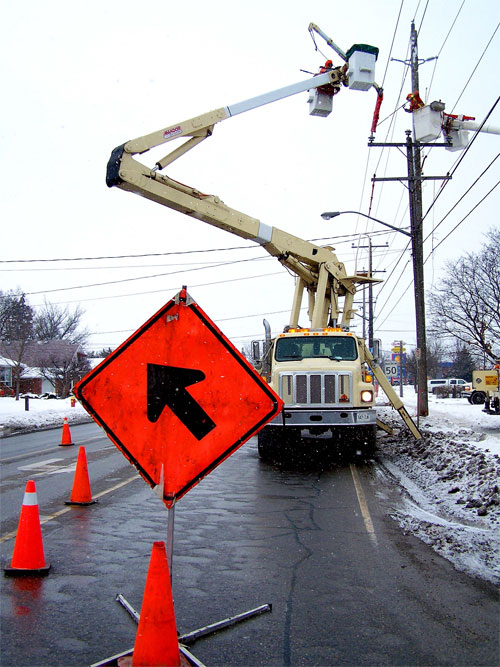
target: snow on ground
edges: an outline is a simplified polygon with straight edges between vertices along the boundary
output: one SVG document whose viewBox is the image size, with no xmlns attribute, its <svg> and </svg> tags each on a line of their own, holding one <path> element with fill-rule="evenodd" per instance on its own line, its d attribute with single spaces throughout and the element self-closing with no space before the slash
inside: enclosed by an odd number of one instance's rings
<svg viewBox="0 0 500 667">
<path fill-rule="evenodd" d="M 393 436 L 380 433 L 378 437 L 378 457 L 382 465 L 379 474 L 387 476 L 401 488 L 401 500 L 392 508 L 392 515 L 399 523 L 403 530 L 416 535 L 461 570 L 500 585 L 500 416 L 488 415 L 482 412 L 482 406 L 470 405 L 466 399 L 441 399 L 429 394 L 429 417 L 419 419 L 424 438 L 417 442 L 407 430 L 397 413 L 381 395 L 377 407 L 379 417 L 395 429 Z M 90 419 L 78 402 L 71 408 L 71 399 L 57 400 L 29 399 L 29 411 L 25 411 L 25 400 L 0 397 L 0 436 L 22 431 L 62 426 L 63 418 L 67 417 L 70 424 L 79 423 Z M 405 387 L 403 400 L 411 416 L 416 414 L 416 398 L 412 387 Z"/>
<path fill-rule="evenodd" d="M 402 487 L 402 504 L 394 507 L 393 516 L 404 530 L 417 536 L 454 564 L 456 568 L 500 585 L 500 416 L 482 413 L 482 406 L 468 404 L 467 399 L 441 399 L 429 394 L 429 416 L 420 420 L 420 429 L 424 437 L 418 443 L 403 426 L 399 416 L 382 397 L 377 407 L 379 418 L 395 428 L 394 436 L 379 435 L 378 448 L 380 461 L 387 472 Z M 404 387 L 404 403 L 412 417 L 416 414 L 416 397 L 412 387 Z"/>
<path fill-rule="evenodd" d="M 25 399 L 21 397 L 18 401 L 10 397 L 0 397 L 0 437 L 14 434 L 20 432 L 32 431 L 55 427 L 62 427 L 64 417 L 67 417 L 69 425 L 92 420 L 77 400 L 74 407 L 71 406 L 71 399 L 40 399 L 30 398 L 28 403 L 29 409 L 27 412 Z"/>
</svg>

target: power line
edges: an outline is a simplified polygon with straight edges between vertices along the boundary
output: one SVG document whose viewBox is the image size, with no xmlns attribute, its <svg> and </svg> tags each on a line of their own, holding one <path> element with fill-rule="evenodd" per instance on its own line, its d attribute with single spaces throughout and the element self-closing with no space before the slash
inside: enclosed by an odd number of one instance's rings
<svg viewBox="0 0 500 667">
<path fill-rule="evenodd" d="M 478 208 L 500 183 L 500 180 L 491 189 L 482 199 L 478 201 L 450 232 L 435 246 L 424 261 L 424 264 L 435 251 L 439 245 L 440 245 L 463 223 L 472 212 Z M 399 300 L 402 299 L 410 287 L 413 281 L 410 282 L 401 294 L 400 293 Z M 381 323 L 380 327 L 383 325 L 394 310 L 396 306 L 394 306 Z M 388 299 L 382 308 L 387 304 Z M 389 295 L 392 296 L 393 294 Z"/>
<path fill-rule="evenodd" d="M 404 2 L 404 0 L 401 0 L 401 2 L 394 30 L 390 48 L 382 81 L 381 86 L 383 89 L 388 69 L 393 48 L 400 19 Z"/>
<path fill-rule="evenodd" d="M 432 250 L 429 254 L 425 261 L 429 258 L 442 243 L 457 229 L 476 208 L 487 198 L 500 183 L 500 181 L 498 181 L 483 198 L 459 221 L 450 231 Z"/>
<path fill-rule="evenodd" d="M 149 253 L 108 256 L 93 256 L 83 257 L 61 258 L 54 258 L 44 259 L 46 258 L 30 259 L 0 260 L 0 263 L 24 263 L 47 262 L 62 262 L 85 261 L 138 258 L 193 254 L 196 253 L 219 252 L 231 250 L 249 249 L 253 249 L 259 246 L 237 246 L 239 247 L 213 248 L 211 249 L 207 248 L 198 250 L 180 251 L 160 253 Z"/>
<path fill-rule="evenodd" d="M 496 156 L 458 200 L 448 212 L 434 228 L 432 232 L 423 241 L 427 241 L 434 232 L 443 222 L 479 181 L 498 158 L 500 154 L 497 154 Z M 426 258 L 424 264 L 432 256 L 434 252 L 458 227 L 486 198 L 495 188 L 499 184 L 497 183 L 467 214 L 433 249 Z M 398 265 L 408 248 L 409 244 L 407 244 L 406 248 L 402 251 L 401 256 L 379 291 L 379 296 L 388 285 Z M 376 317 L 379 318 L 393 294 L 391 293 L 381 307 Z M 408 259 L 402 270 L 397 281 L 399 283 L 409 263 Z M 405 294 L 412 284 L 411 281 L 404 291 L 401 297 Z M 393 308 L 382 322 L 385 322 L 395 308 Z"/>
<path fill-rule="evenodd" d="M 32 292 L 25 293 L 30 296 L 34 295 L 51 293 L 79 289 L 83 289 L 93 287 L 99 287 L 113 284 L 129 282 L 173 275 L 186 272 L 204 270 L 208 268 L 219 268 L 225 266 L 251 261 L 254 261 L 254 258 L 243 260 L 238 260 L 217 264 L 213 266 L 207 267 L 206 266 L 170 272 L 166 272 L 162 273 L 123 279 L 119 280 L 109 281 L 84 285 L 57 288 L 48 290 L 43 290 Z"/>
<path fill-rule="evenodd" d="M 96 301 L 114 299 L 136 296 L 141 296 L 164 292 L 179 288 L 179 284 L 174 287 L 164 287 L 160 289 L 143 291 L 134 293 L 107 295 L 109 296 L 95 297 L 91 298 L 57 302 L 57 305 L 66 305 L 74 303 L 82 303 L 90 301 Z M 191 285 L 190 288 L 197 288 L 206 287 L 233 282 L 280 275 L 281 277 L 286 274 L 282 271 L 263 274 L 259 274 L 254 276 L 246 276 L 238 278 L 228 279 L 223 280 Z M 44 304 L 36 304 L 32 307 L 40 307 Z"/>
<path fill-rule="evenodd" d="M 427 0 L 423 13 L 419 28 L 418 29 L 418 30 L 419 35 L 423 24 L 423 23 L 426 13 L 429 4 L 429 0 Z"/>
<path fill-rule="evenodd" d="M 466 83 L 462 91 L 456 101 L 451 111 L 452 114 L 454 110 L 466 89 L 476 71 L 478 67 L 497 31 L 500 25 L 500 23 L 498 23 L 494 31 L 482 53 Z"/>
<path fill-rule="evenodd" d="M 257 317 L 267 316 L 286 313 L 289 313 L 289 310 L 281 310 L 279 311 L 275 311 L 251 314 L 226 318 L 213 318 L 216 323 L 230 321 L 246 319 Z M 135 331 L 135 329 L 125 329 L 127 330 L 103 331 L 91 332 L 90 334 L 91 336 L 100 335 L 106 335 L 120 333 L 129 333 Z M 307 307 L 302 307 L 300 311 L 305 311 Z"/>
<path fill-rule="evenodd" d="M 142 264 L 138 265 L 92 266 L 63 267 L 23 268 L 0 268 L 0 272 L 38 272 L 61 271 L 67 272 L 70 271 L 94 271 L 126 269 L 151 268 L 185 266 L 202 266 L 208 268 L 220 264 L 216 261 L 212 262 L 206 261 L 204 262 L 189 262 L 165 264 Z M 272 259 L 271 255 L 262 257 L 253 258 L 254 261 L 266 261 Z"/>
<path fill-rule="evenodd" d="M 423 222 L 448 184 L 451 180 L 451 178 L 457 170 L 460 165 L 465 158 L 478 136 L 481 129 L 493 112 L 500 100 L 500 95 L 494 103 L 481 124 L 478 130 L 475 131 L 474 135 L 460 157 L 456 162 L 449 174 L 450 178 L 445 181 L 439 190 L 438 194 L 434 198 L 426 212 L 423 216 L 422 220 Z"/>
<path fill-rule="evenodd" d="M 223 267 L 231 265 L 263 260 L 269 258 L 254 258 L 242 259 L 225 262 L 206 265 L 185 269 L 178 270 L 171 272 L 165 272 L 143 276 L 139 276 L 110 281 L 65 287 L 27 292 L 25 293 L 30 296 L 41 294 L 47 294 L 57 292 L 96 287 L 100 287 L 108 285 L 116 284 L 162 277 L 175 274 Z M 326 237 L 328 238 L 314 239 L 312 241 L 326 241 L 335 242 L 334 237 Z M 374 233 L 375 236 L 381 233 Z"/>
<path fill-rule="evenodd" d="M 427 91 L 426 95 L 426 99 L 428 99 L 434 78 L 436 69 L 438 62 L 439 56 L 440 56 L 447 41 L 454 27 L 460 13 L 465 3 L 465 0 L 463 0 L 461 5 L 445 38 L 438 53 L 435 61 L 434 66 L 429 85 Z"/>
<path fill-rule="evenodd" d="M 246 246 L 242 246 L 219 248 L 209 248 L 185 251 L 176 251 L 161 253 L 148 253 L 138 254 L 106 256 L 95 256 L 64 258 L 47 258 L 25 259 L 18 259 L 0 260 L 0 264 L 17 263 L 61 262 L 98 261 L 103 260 L 124 259 L 184 255 L 198 253 L 222 252 L 238 250 L 257 250 L 262 247 L 257 244 Z M 342 235 L 309 239 L 310 242 L 332 242 L 338 244 L 351 242 L 352 238 L 356 233 Z M 381 232 L 372 232 L 376 234 L 388 233 L 383 231 Z M 103 269 L 108 267 L 99 267 Z"/>
<path fill-rule="evenodd" d="M 500 156 L 499 152 L 493 159 L 490 163 L 463 194 L 441 220 L 434 226 L 432 232 L 423 241 L 427 241 L 430 237 L 436 230 L 445 220 L 472 189 L 476 186 L 479 181 L 486 173 Z"/>
</svg>

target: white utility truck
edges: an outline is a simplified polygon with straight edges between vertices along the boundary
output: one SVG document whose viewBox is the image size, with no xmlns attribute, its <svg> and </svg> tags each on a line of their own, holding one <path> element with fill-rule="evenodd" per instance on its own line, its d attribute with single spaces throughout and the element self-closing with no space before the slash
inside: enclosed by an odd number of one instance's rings
<svg viewBox="0 0 500 667">
<path fill-rule="evenodd" d="M 272 387 L 285 403 L 283 413 L 259 433 L 259 450 L 262 457 L 268 457 L 284 446 L 290 433 L 300 438 L 304 432 L 322 434 L 329 431 L 337 439 L 339 430 L 355 436 L 358 451 L 370 454 L 374 449 L 376 424 L 374 376 L 417 439 L 421 435 L 363 340 L 349 330 L 357 286 L 376 281 L 365 274 L 349 275 L 331 247 L 321 247 L 297 237 L 228 206 L 218 196 L 205 194 L 166 175 L 163 170 L 175 160 L 212 135 L 216 124 L 233 116 L 298 93 L 309 91 L 310 115 L 328 116 L 331 100 L 344 86 L 359 90 L 369 90 L 374 84 L 374 71 L 377 49 L 366 45 L 355 45 L 345 54 L 346 64 L 332 68 L 330 61 L 312 78 L 252 99 L 164 127 L 155 132 L 127 142 L 113 150 L 107 169 L 107 185 L 129 191 L 260 245 L 297 277 L 290 319 L 284 332 L 273 341 L 268 337 L 264 373 Z M 149 167 L 134 158 L 173 140 L 187 138 L 183 143 Z M 303 294 L 308 296 L 309 327 L 303 328 L 298 324 Z"/>
</svg>

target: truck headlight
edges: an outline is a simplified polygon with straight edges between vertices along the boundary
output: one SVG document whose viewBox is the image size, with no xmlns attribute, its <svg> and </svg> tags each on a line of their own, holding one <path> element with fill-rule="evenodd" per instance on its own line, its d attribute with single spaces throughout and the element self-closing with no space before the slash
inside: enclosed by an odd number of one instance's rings
<svg viewBox="0 0 500 667">
<path fill-rule="evenodd" d="M 369 403 L 373 401 L 373 392 L 369 390 L 365 390 L 361 392 L 361 401 L 364 403 Z"/>
</svg>

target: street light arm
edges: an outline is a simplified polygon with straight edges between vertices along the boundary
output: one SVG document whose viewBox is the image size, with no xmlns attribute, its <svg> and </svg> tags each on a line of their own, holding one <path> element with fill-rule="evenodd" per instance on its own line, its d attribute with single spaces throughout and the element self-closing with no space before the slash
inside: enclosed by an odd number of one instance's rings
<svg viewBox="0 0 500 667">
<path fill-rule="evenodd" d="M 393 230 L 401 233 L 411 238 L 411 233 L 406 230 L 399 228 L 371 216 L 358 211 L 336 211 L 332 212 L 325 212 L 320 215 L 325 220 L 330 220 L 330 219 L 346 213 L 360 215 L 366 218 L 370 219 L 383 225 Z"/>
</svg>

